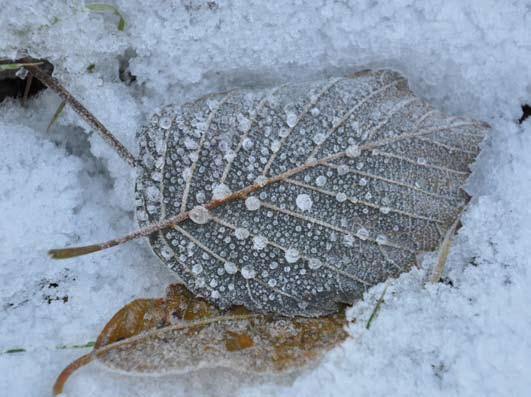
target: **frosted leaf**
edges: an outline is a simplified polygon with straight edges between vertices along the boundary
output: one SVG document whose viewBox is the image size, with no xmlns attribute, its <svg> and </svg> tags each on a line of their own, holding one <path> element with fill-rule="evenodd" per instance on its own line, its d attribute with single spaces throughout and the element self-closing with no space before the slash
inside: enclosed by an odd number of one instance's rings
<svg viewBox="0 0 531 397">
<path fill-rule="evenodd" d="M 234 234 L 235 232 L 235 237 L 239 240 L 244 240 L 248 238 L 250 234 L 249 231 L 245 228 L 236 228 Z"/>
<path fill-rule="evenodd" d="M 232 262 L 225 262 L 224 264 L 224 268 L 227 273 L 229 274 L 233 274 L 237 273 L 238 269 L 238 267 Z"/>
<path fill-rule="evenodd" d="M 408 270 L 415 262 L 417 253 L 434 250 L 469 198 L 462 190 L 487 128 L 485 124 L 462 117 L 451 117 L 434 110 L 428 103 L 414 96 L 403 77 L 393 71 L 363 71 L 347 78 L 288 84 L 269 90 L 234 89 L 226 93 L 210 95 L 176 109 L 162 109 L 157 117 L 157 125 L 148 125 L 141 131 L 137 193 L 137 220 L 142 227 L 185 213 L 184 221 L 149 237 L 154 251 L 196 294 L 211 298 L 210 282 L 216 278 L 217 304 L 226 308 L 237 303 L 256 311 L 294 315 L 317 316 L 336 311 L 338 302 L 353 302 L 361 297 L 366 287 Z M 256 271 L 255 280 L 246 282 L 240 271 L 229 275 L 224 262 L 233 263 L 239 269 L 249 265 Z M 199 278 L 189 271 L 193 264 L 201 264 L 204 269 Z M 164 116 L 174 120 L 168 129 L 159 128 Z M 314 261 L 306 258 L 319 258 L 323 265 L 313 272 Z M 230 194 L 232 200 L 209 201 Z M 274 289 L 268 284 L 270 278 L 278 281 Z M 164 246 L 177 254 L 169 257 Z"/>
<path fill-rule="evenodd" d="M 255 278 L 256 274 L 256 272 L 254 268 L 250 265 L 246 265 L 242 267 L 241 271 L 241 275 L 246 279 L 250 279 Z"/>
<path fill-rule="evenodd" d="M 190 212 L 190 218 L 194 223 L 199 224 L 204 224 L 208 222 L 209 220 L 209 211 L 203 206 L 195 206 Z"/>
<path fill-rule="evenodd" d="M 298 250 L 294 248 L 289 248 L 285 253 L 285 258 L 288 263 L 293 263 L 297 262 L 300 258 L 300 254 Z"/>
<path fill-rule="evenodd" d="M 260 201 L 258 198 L 251 196 L 245 200 L 245 205 L 248 211 L 255 211 L 259 209 L 261 205 Z"/>
<path fill-rule="evenodd" d="M 65 370 L 57 380 L 57 392 L 61 392 L 72 371 L 93 360 L 109 368 L 125 373 L 152 375 L 183 373 L 200 369 L 221 367 L 252 374 L 274 374 L 303 368 L 317 360 L 347 337 L 344 308 L 338 313 L 330 316 L 313 318 L 303 317 L 288 318 L 272 314 L 257 314 L 240 307 L 222 310 L 215 306 L 224 297 L 225 289 L 218 288 L 205 295 L 213 304 L 193 295 L 181 285 L 170 285 L 165 298 L 135 300 L 120 309 L 105 326 L 96 341 L 93 350 L 82 363 L 69 366 L 70 370 Z M 270 289 L 279 288 L 277 280 L 272 278 L 262 283 Z M 275 301 L 275 293 L 264 293 L 263 301 Z M 251 276 L 243 283 L 246 287 L 251 284 Z M 234 284 L 229 284 L 228 292 L 234 290 Z M 248 275 L 246 270 L 241 276 Z"/>
<path fill-rule="evenodd" d="M 259 236 L 253 236 L 253 248 L 256 250 L 261 250 L 265 248 L 266 248 L 268 241 L 266 237 L 257 235 Z"/>
<path fill-rule="evenodd" d="M 307 211 L 311 209 L 313 203 L 311 197 L 307 194 L 299 194 L 296 199 L 296 204 L 299 209 L 303 211 Z"/>
</svg>

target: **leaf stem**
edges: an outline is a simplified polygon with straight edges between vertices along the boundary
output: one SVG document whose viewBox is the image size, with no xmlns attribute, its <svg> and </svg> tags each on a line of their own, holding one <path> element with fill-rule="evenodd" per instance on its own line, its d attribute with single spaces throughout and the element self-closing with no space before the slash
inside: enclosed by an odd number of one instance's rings
<svg viewBox="0 0 531 397">
<path fill-rule="evenodd" d="M 66 367 L 61 373 L 58 377 L 53 387 L 53 396 L 57 396 L 63 392 L 64 385 L 73 372 L 79 368 L 89 363 L 93 360 L 93 353 L 88 354 L 84 355 L 77 359 Z"/>
</svg>

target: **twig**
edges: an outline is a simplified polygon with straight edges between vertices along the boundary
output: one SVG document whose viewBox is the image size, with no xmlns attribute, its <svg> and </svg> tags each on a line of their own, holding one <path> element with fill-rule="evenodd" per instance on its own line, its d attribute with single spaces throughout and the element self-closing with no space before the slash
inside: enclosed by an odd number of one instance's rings
<svg viewBox="0 0 531 397">
<path fill-rule="evenodd" d="M 37 66 L 33 65 L 25 65 L 24 67 L 39 80 L 49 88 L 55 92 L 69 105 L 90 125 L 97 130 L 100 135 L 108 144 L 112 146 L 120 157 L 133 167 L 136 167 L 136 159 L 131 153 L 87 108 L 86 108 L 74 97 L 66 90 L 58 80 L 47 74 Z"/>
</svg>

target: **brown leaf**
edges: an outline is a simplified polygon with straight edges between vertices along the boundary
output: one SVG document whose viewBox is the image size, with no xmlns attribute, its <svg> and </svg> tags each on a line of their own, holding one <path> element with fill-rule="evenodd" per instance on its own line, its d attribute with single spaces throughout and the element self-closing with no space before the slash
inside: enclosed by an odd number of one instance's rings
<svg viewBox="0 0 531 397">
<path fill-rule="evenodd" d="M 64 384 L 73 371 L 95 359 L 110 368 L 131 373 L 157 375 L 180 373 L 207 367 L 224 367 L 243 372 L 264 373 L 296 370 L 310 363 L 346 338 L 344 310 L 331 316 L 315 318 L 273 316 L 253 313 L 243 307 L 234 307 L 225 311 L 220 311 L 204 299 L 194 297 L 183 285 L 173 285 L 168 288 L 166 299 L 137 299 L 120 309 L 107 324 L 99 335 L 93 351 L 77 360 L 65 369 L 53 387 L 56 395 L 62 392 Z"/>
</svg>

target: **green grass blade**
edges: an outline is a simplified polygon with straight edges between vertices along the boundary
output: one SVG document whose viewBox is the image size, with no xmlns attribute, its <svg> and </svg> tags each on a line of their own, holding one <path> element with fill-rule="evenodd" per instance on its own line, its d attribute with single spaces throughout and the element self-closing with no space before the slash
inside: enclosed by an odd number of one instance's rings
<svg viewBox="0 0 531 397">
<path fill-rule="evenodd" d="M 65 106 L 66 102 L 64 101 L 62 101 L 57 109 L 54 114 L 48 125 L 47 130 L 47 132 L 56 121 L 62 112 Z"/>
<path fill-rule="evenodd" d="M 104 3 L 93 3 L 91 4 L 87 4 L 86 7 L 88 10 L 96 12 L 111 12 L 115 14 L 115 15 L 119 17 L 119 21 L 117 27 L 119 31 L 123 31 L 125 28 L 125 21 L 119 10 L 114 6 L 110 4 Z"/>
<path fill-rule="evenodd" d="M 4 64 L 0 64 L 0 71 L 11 70 L 16 70 L 21 68 L 25 66 L 37 66 L 43 64 L 43 62 L 39 62 L 35 63 L 18 63 Z"/>
</svg>

